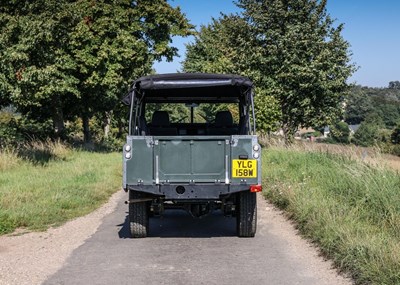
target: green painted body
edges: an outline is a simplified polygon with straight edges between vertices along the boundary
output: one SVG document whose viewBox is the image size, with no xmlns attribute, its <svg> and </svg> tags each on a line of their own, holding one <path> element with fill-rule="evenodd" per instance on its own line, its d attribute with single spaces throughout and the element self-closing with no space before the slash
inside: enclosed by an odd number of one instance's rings
<svg viewBox="0 0 400 285">
<path fill-rule="evenodd" d="M 149 229 L 149 215 L 161 215 L 167 209 L 184 209 L 194 217 L 202 217 L 219 208 L 226 216 L 236 216 L 238 235 L 242 237 L 254 237 L 256 230 L 256 192 L 261 191 L 261 148 L 257 140 L 256 131 L 252 82 L 246 77 L 226 74 L 202 74 L 188 73 L 180 74 L 149 75 L 137 79 L 123 102 L 130 106 L 129 133 L 126 143 L 123 148 L 123 189 L 129 193 L 129 218 L 132 237 L 146 237 Z"/>
<path fill-rule="evenodd" d="M 124 148 L 123 159 L 123 188 L 127 191 L 131 191 L 152 199 L 154 204 L 159 204 L 159 200 L 169 200 L 187 203 L 218 200 L 236 204 L 233 194 L 250 190 L 252 186 L 261 185 L 261 166 L 260 149 L 255 132 L 255 123 L 253 93 L 253 84 L 248 78 L 234 75 L 202 74 L 167 74 L 143 77 L 134 82 L 132 89 L 125 102 L 129 102 L 130 106 L 129 134 Z M 210 114 L 204 111 L 195 116 L 195 109 L 203 104 L 215 104 L 214 109 L 210 109 Z M 190 122 L 184 119 L 189 118 L 186 112 L 177 113 L 185 107 L 190 108 Z M 173 104 L 174 112 L 165 104 Z"/>
<path fill-rule="evenodd" d="M 132 147 L 132 159 L 124 159 L 125 166 L 124 177 L 125 188 L 129 185 L 133 186 L 136 185 L 177 184 L 211 184 L 250 185 L 259 184 L 260 174 L 255 178 L 242 179 L 238 178 L 232 178 L 232 159 L 238 159 L 241 157 L 253 158 L 253 152 L 252 147 L 257 141 L 257 137 L 250 135 L 236 135 L 232 136 L 161 136 L 157 137 L 147 136 L 129 136 L 126 143 Z M 260 164 L 257 168 L 259 173 L 260 168 Z"/>
<path fill-rule="evenodd" d="M 154 156 L 159 156 L 159 177 L 160 181 L 168 181 L 172 183 L 177 182 L 177 183 L 194 181 L 197 182 L 213 182 L 216 180 L 224 181 L 225 169 L 225 158 L 229 151 L 229 147 L 226 146 L 225 139 L 209 138 L 198 139 L 194 138 L 160 138 L 154 148 Z"/>
</svg>

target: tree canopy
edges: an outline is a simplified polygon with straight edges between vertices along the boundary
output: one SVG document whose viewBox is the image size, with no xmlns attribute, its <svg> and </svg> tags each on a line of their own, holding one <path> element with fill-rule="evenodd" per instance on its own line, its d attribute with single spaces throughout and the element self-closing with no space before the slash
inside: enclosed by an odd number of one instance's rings
<svg viewBox="0 0 400 285">
<path fill-rule="evenodd" d="M 347 80 L 355 70 L 355 66 L 350 61 L 349 43 L 342 38 L 343 24 L 335 25 L 326 9 L 326 1 L 308 0 L 238 0 L 238 6 L 243 9 L 240 15 L 223 15 L 207 26 L 201 28 L 194 42 L 187 47 L 187 57 L 183 64 L 184 70 L 189 72 L 210 70 L 239 73 L 249 76 L 261 90 L 262 95 L 266 102 L 272 102 L 272 105 L 264 104 L 263 108 L 271 109 L 275 106 L 279 107 L 270 118 L 264 117 L 265 121 L 279 119 L 280 126 L 288 136 L 292 135 L 298 127 L 320 126 L 332 123 L 341 112 L 342 97 L 348 89 Z M 275 125 L 267 122 L 266 126 Z"/>
<path fill-rule="evenodd" d="M 392 89 L 399 89 L 400 91 L 400 81 L 392 81 L 390 82 L 389 83 L 389 88 Z"/>
<path fill-rule="evenodd" d="M 151 67 L 153 62 L 164 57 L 170 61 L 178 50 L 170 45 L 172 35 L 186 36 L 192 33 L 192 27 L 179 8 L 173 8 L 164 0 L 153 0 L 131 1 L 126 0 L 72 1 L 63 0 L 17 1 L 1 1 L 0 9 L 0 104 L 12 103 L 23 114 L 35 120 L 42 121 L 52 119 L 55 134 L 63 133 L 65 120 L 69 118 L 82 117 L 86 140 L 90 139 L 89 118 L 94 115 L 109 116 L 122 95 L 126 93 L 133 79 L 152 72 Z"/>
<path fill-rule="evenodd" d="M 384 127 L 384 123 L 382 119 L 375 113 L 374 113 L 367 116 L 365 120 L 361 124 L 359 128 L 354 135 L 354 141 L 357 145 L 366 146 L 374 146 L 378 144 L 381 140 L 382 135 L 381 131 Z"/>
<path fill-rule="evenodd" d="M 349 95 L 346 99 L 345 104 L 345 119 L 348 124 L 360 124 L 371 114 L 375 114 L 382 119 L 386 128 L 393 129 L 400 121 L 400 89 L 392 88 L 376 88 L 357 86 L 355 86 L 350 89 Z"/>
<path fill-rule="evenodd" d="M 249 27 L 243 18 L 236 15 L 222 15 L 220 19 L 213 19 L 211 23 L 207 26 L 202 26 L 198 35 L 196 36 L 195 43 L 187 45 L 186 59 L 183 63 L 183 70 L 186 72 L 228 73 L 246 75 L 256 82 L 262 80 L 258 70 L 252 68 L 248 60 L 246 50 L 250 49 L 253 41 L 250 33 L 242 31 L 248 31 Z M 258 130 L 262 132 L 268 132 L 275 131 L 278 126 L 277 122 L 281 119 L 281 114 L 278 102 L 273 96 L 266 94 L 265 89 L 256 87 L 257 96 L 255 97 L 256 107 L 256 115 Z M 204 109 L 212 106 L 200 106 Z M 208 110 L 203 111 L 208 112 Z"/>
</svg>

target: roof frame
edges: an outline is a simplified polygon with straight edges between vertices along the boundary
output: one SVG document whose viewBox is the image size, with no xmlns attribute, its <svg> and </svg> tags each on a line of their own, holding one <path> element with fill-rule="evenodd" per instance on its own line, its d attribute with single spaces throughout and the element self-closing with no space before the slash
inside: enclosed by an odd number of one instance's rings
<svg viewBox="0 0 400 285">
<path fill-rule="evenodd" d="M 131 92 L 123 100 L 128 106 L 133 92 L 135 92 L 137 99 L 145 99 L 146 102 L 154 102 L 167 103 L 178 102 L 182 103 L 191 102 L 205 102 L 209 103 L 224 102 L 239 102 L 240 98 L 251 96 L 251 92 L 253 85 L 249 78 L 243 76 L 228 74 L 192 73 L 174 73 L 170 74 L 164 74 L 144 76 L 136 80 L 132 85 Z"/>
</svg>

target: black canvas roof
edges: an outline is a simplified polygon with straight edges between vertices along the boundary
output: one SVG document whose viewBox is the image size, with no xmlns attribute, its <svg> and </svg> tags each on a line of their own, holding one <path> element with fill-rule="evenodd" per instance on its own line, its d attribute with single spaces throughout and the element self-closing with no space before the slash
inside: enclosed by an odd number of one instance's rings
<svg viewBox="0 0 400 285">
<path fill-rule="evenodd" d="M 132 88 L 138 98 L 144 98 L 146 102 L 233 102 L 237 102 L 241 96 L 245 96 L 252 89 L 253 84 L 247 77 L 229 74 L 190 73 L 175 73 L 171 74 L 164 74 L 144 76 L 138 79 L 133 83 Z M 131 92 L 123 101 L 130 104 Z"/>
</svg>

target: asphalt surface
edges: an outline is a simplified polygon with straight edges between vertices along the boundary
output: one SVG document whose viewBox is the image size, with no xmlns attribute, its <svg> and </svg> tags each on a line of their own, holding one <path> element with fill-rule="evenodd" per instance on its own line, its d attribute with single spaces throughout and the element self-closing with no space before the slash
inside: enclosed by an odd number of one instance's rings
<svg viewBox="0 0 400 285">
<path fill-rule="evenodd" d="M 236 238 L 234 218 L 227 218 L 218 212 L 201 219 L 193 219 L 187 212 L 175 210 L 167 212 L 163 218 L 150 218 L 150 237 L 143 239 L 131 239 L 127 219 L 127 206 L 121 202 L 113 213 L 105 217 L 102 224 L 94 235 L 87 240 L 83 245 L 76 249 L 60 270 L 43 283 L 46 284 L 168 284 L 258 284 L 336 284 L 351 284 L 350 281 L 338 275 L 329 262 L 324 261 L 318 254 L 317 250 L 299 237 L 291 224 L 280 213 L 258 196 L 258 230 L 255 238 Z"/>
</svg>

